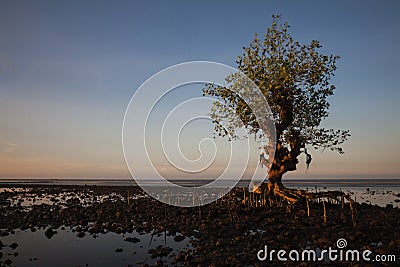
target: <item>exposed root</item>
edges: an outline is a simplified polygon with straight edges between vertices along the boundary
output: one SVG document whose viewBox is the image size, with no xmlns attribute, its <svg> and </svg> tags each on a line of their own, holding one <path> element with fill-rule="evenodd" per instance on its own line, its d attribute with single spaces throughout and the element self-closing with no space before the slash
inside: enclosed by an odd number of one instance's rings
<svg viewBox="0 0 400 267">
<path fill-rule="evenodd" d="M 282 203 L 286 204 L 287 208 L 291 209 L 294 205 L 298 203 L 305 204 L 307 208 L 307 216 L 310 217 L 310 207 L 309 202 L 320 201 L 322 202 L 324 214 L 323 216 L 324 224 L 328 223 L 327 222 L 327 208 L 326 203 L 335 203 L 342 206 L 342 210 L 344 207 L 344 198 L 348 201 L 350 207 L 353 225 L 355 228 L 356 224 L 356 218 L 355 216 L 356 212 L 354 202 L 351 198 L 350 195 L 340 191 L 312 192 L 308 192 L 304 190 L 286 188 L 281 184 L 267 183 L 269 184 L 263 184 L 252 192 L 273 200 L 272 203 L 276 203 L 280 206 Z"/>
<path fill-rule="evenodd" d="M 342 203 L 343 198 L 349 201 L 349 202 L 353 202 L 349 195 L 341 191 L 314 192 L 308 192 L 304 190 L 296 189 L 292 189 L 286 188 L 281 184 L 275 184 L 270 183 L 266 184 L 263 184 L 253 192 L 258 193 L 264 193 L 271 197 L 272 196 L 279 198 L 284 201 L 285 201 L 289 204 L 294 204 L 300 202 L 305 202 L 309 200 L 327 199 L 335 201 L 338 203 Z"/>
</svg>

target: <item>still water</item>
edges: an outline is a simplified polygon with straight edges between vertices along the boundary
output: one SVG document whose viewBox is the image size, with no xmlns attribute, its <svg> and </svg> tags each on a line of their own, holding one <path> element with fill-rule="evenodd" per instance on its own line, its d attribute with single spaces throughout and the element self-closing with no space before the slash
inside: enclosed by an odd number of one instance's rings
<svg viewBox="0 0 400 267">
<path fill-rule="evenodd" d="M 128 234 L 118 234 L 110 232 L 105 234 L 91 235 L 87 234 L 82 238 L 78 238 L 75 233 L 68 229 L 62 230 L 59 228 L 54 236 L 49 239 L 45 236 L 43 228 L 34 232 L 27 230 L 22 231 L 18 230 L 13 234 L 1 238 L 2 243 L 7 246 L 17 242 L 18 247 L 14 249 L 10 247 L 3 247 L 2 251 L 3 255 L 2 261 L 3 263 L 8 259 L 12 261 L 11 266 L 55 266 L 59 267 L 82 266 L 139 266 L 145 263 L 153 265 L 161 258 L 152 258 L 152 254 L 148 253 L 149 250 L 164 247 L 171 251 L 167 256 L 160 259 L 165 263 L 171 263 L 178 250 L 183 251 L 190 247 L 189 238 L 185 238 L 179 242 L 175 242 L 173 237 L 162 233 L 157 235 L 147 234 L 140 234 L 135 232 Z M 124 241 L 126 237 L 138 238 L 141 242 L 135 243 Z M 14 256 L 14 252 L 19 254 Z"/>
</svg>

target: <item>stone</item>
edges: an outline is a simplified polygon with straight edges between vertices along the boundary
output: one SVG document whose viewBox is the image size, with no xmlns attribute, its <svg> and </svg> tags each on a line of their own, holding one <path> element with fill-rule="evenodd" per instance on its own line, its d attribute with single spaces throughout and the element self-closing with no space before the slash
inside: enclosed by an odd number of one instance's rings
<svg viewBox="0 0 400 267">
<path fill-rule="evenodd" d="M 56 234 L 56 230 L 55 232 L 52 228 L 48 228 L 45 232 L 46 233 L 44 233 L 47 238 L 50 239 Z"/>
<path fill-rule="evenodd" d="M 125 241 L 133 243 L 136 243 L 140 242 L 140 239 L 135 237 L 129 237 L 125 238 Z"/>
<path fill-rule="evenodd" d="M 14 250 L 18 247 L 18 244 L 14 242 L 15 243 L 10 244 L 9 247 Z"/>
<path fill-rule="evenodd" d="M 78 232 L 76 236 L 79 238 L 83 238 L 85 236 L 85 232 Z"/>
<path fill-rule="evenodd" d="M 186 238 L 182 235 L 177 235 L 174 237 L 174 241 L 176 242 L 180 242 L 184 240 Z"/>
</svg>

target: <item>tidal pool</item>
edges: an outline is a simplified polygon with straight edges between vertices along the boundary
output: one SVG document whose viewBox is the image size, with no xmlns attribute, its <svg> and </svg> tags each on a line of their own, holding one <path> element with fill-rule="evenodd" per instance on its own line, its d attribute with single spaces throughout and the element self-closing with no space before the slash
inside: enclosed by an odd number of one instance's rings
<svg viewBox="0 0 400 267">
<path fill-rule="evenodd" d="M 185 251 L 190 248 L 189 238 L 182 237 L 180 242 L 176 242 L 173 237 L 165 233 L 152 234 L 148 233 L 140 234 L 136 232 L 125 234 L 118 234 L 111 232 L 93 235 L 86 233 L 84 237 L 78 238 L 75 233 L 68 228 L 63 229 L 59 228 L 56 234 L 49 239 L 44 235 L 45 229 L 39 229 L 34 232 L 30 230 L 15 230 L 15 233 L 0 238 L 4 246 L 1 251 L 4 256 L 0 259 L 3 265 L 8 259 L 13 262 L 8 266 L 55 266 L 59 267 L 82 266 L 139 266 L 145 263 L 153 265 L 160 260 L 164 263 L 170 264 L 179 251 Z M 141 241 L 136 243 L 125 241 L 126 237 L 137 238 Z M 165 254 L 165 256 L 158 257 L 154 255 L 158 253 Z M 18 246 L 14 249 L 10 245 L 15 242 Z"/>
</svg>

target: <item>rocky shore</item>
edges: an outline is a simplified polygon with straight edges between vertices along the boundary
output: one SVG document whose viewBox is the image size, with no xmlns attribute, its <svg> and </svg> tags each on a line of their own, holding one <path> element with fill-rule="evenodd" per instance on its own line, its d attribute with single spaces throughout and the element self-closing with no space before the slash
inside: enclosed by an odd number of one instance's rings
<svg viewBox="0 0 400 267">
<path fill-rule="evenodd" d="M 77 238 L 106 232 L 127 233 L 134 231 L 148 233 L 166 233 L 178 243 L 186 237 L 191 239 L 191 248 L 177 252 L 168 264 L 164 259 L 173 252 L 168 246 L 160 246 L 148 252 L 153 257 L 158 259 L 156 266 L 172 265 L 177 266 L 400 266 L 400 210 L 391 206 L 383 207 L 355 203 L 351 209 L 348 203 L 325 203 L 312 202 L 308 206 L 301 204 L 289 207 L 278 203 L 261 205 L 253 198 L 243 201 L 243 189 L 237 188 L 224 198 L 205 206 L 193 208 L 183 208 L 166 205 L 146 196 L 137 186 L 88 186 L 18 185 L 18 191 L 15 185 L 2 185 L 3 191 L 0 195 L 0 238 L 13 234 L 16 229 L 36 231 L 41 228 L 48 239 L 58 234 L 56 229 L 70 227 L 76 234 Z M 260 261 L 256 254 L 266 246 L 277 251 L 281 249 L 288 251 L 293 250 L 301 251 L 311 249 L 318 251 L 322 249 L 337 248 L 337 241 L 343 237 L 347 242 L 346 249 L 371 250 L 370 259 L 377 255 L 395 255 L 397 262 L 334 261 L 294 262 L 290 260 L 283 262 L 274 257 L 271 261 Z M 0 249 L 1 265 L 12 266 L 12 262 L 7 261 Z M 141 243 L 140 239 L 128 238 L 124 242 Z M 19 244 L 5 244 L 1 242 L 0 247 L 13 245 L 17 251 Z M 142 262 L 143 267 L 148 263 Z"/>
</svg>

